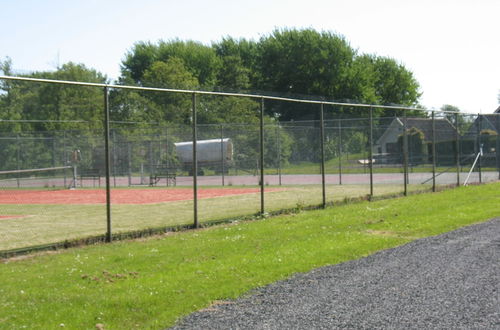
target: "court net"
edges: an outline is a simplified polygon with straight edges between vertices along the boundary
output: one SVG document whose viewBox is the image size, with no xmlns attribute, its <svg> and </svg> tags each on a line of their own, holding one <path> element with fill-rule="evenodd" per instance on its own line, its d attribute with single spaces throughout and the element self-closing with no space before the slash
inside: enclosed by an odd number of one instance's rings
<svg viewBox="0 0 500 330">
<path fill-rule="evenodd" d="M 76 187 L 76 172 L 73 166 L 61 166 L 59 167 L 55 167 L 31 169 L 25 169 L 0 171 L 0 189 L 15 188 L 72 188 Z"/>
</svg>

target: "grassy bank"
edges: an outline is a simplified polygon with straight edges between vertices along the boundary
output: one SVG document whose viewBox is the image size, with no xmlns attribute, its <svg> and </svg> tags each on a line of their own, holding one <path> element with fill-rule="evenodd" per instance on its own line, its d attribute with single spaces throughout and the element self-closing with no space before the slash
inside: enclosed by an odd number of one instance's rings
<svg viewBox="0 0 500 330">
<path fill-rule="evenodd" d="M 234 298 L 253 288 L 324 265 L 337 263 L 366 256 L 379 250 L 397 246 L 418 238 L 438 234 L 500 215 L 500 183 L 467 187 L 431 194 L 416 195 L 398 199 L 358 203 L 325 210 L 312 211 L 249 222 L 241 222 L 207 229 L 171 234 L 146 240 L 124 241 L 106 245 L 93 246 L 7 261 L 0 265 L 0 328 L 14 328 L 49 329 L 63 326 L 75 329 L 88 329 L 102 323 L 106 329 L 141 328 L 162 328 L 172 324 L 180 317 L 222 299 Z"/>
</svg>

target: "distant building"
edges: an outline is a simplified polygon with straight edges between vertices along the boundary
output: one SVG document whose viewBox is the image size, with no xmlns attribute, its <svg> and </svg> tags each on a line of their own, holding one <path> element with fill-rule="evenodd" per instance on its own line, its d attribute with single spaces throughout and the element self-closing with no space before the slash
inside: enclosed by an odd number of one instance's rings
<svg viewBox="0 0 500 330">
<path fill-rule="evenodd" d="M 386 130 L 375 143 L 373 151 L 374 154 L 392 154 L 400 152 L 400 148 L 398 145 L 398 139 L 403 133 L 404 123 L 403 125 L 404 118 L 395 117 Z M 455 139 L 456 131 L 454 126 L 446 119 L 435 119 L 435 138 L 436 142 L 451 141 Z M 421 131 L 424 135 L 424 142 L 428 143 L 432 142 L 432 119 L 428 118 L 408 118 L 406 124 L 407 131 L 408 129 L 415 128 Z"/>
<path fill-rule="evenodd" d="M 495 132 L 497 135 L 500 134 L 500 107 L 494 112 L 496 113 L 490 114 L 480 115 L 475 119 L 473 123 L 470 127 L 465 135 L 468 136 L 474 136 L 478 134 L 478 132 L 491 131 Z"/>
</svg>

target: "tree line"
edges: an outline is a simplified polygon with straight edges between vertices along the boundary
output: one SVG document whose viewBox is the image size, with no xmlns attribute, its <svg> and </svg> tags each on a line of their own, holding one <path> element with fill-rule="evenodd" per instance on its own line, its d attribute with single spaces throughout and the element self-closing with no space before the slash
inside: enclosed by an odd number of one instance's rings
<svg viewBox="0 0 500 330">
<path fill-rule="evenodd" d="M 419 85 L 411 72 L 395 59 L 369 54 L 359 54 L 344 37 L 328 32 L 319 32 L 312 29 L 278 29 L 258 40 L 236 39 L 230 36 L 208 46 L 196 41 L 176 40 L 152 42 L 138 41 L 125 55 L 121 65 L 121 74 L 115 83 L 136 86 L 215 91 L 248 92 L 299 98 L 311 97 L 329 100 L 376 104 L 396 104 L 406 106 L 417 106 L 420 95 Z M 77 128 L 83 125 L 76 122 L 59 123 L 55 121 L 89 121 L 99 128 L 101 120 L 102 91 L 92 88 L 7 81 L 0 81 L 0 115 L 2 119 L 49 120 L 54 122 L 13 124 L 1 130 L 17 130 L 30 128 L 34 130 L 52 130 Z M 133 121 L 164 124 L 190 124 L 191 97 L 185 95 L 122 90 L 113 90 L 110 95 L 111 115 L 114 121 Z M 224 122 L 251 123 L 257 121 L 259 104 L 251 99 L 239 98 L 202 96 L 200 100 L 199 124 Z M 50 72 L 39 72 L 23 75 L 29 77 L 103 83 L 110 82 L 105 75 L 84 65 L 69 62 Z M 317 119 L 317 111 L 312 111 L 310 107 L 298 104 L 270 102 L 266 106 L 266 120 L 272 121 L 277 119 L 281 121 L 312 119 Z M 0 63 L 0 71 L 7 75 L 12 74 L 12 62 L 7 59 Z M 360 116 L 353 108 L 336 109 L 345 116 Z M 379 115 L 392 115 L 388 110 L 377 110 Z"/>
</svg>

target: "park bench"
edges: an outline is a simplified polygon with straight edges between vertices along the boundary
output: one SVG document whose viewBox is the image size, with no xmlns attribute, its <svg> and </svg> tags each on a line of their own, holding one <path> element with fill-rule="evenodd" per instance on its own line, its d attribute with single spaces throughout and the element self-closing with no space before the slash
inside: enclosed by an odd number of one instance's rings
<svg viewBox="0 0 500 330">
<path fill-rule="evenodd" d="M 171 185 L 175 186 L 176 184 L 176 175 L 177 169 L 173 167 L 170 167 L 162 165 L 156 165 L 152 167 L 152 171 L 150 175 L 150 186 L 154 186 L 158 184 L 162 179 L 165 179 L 166 186 L 170 186 Z"/>
<path fill-rule="evenodd" d="M 80 174 L 80 184 L 83 188 L 83 184 L 84 180 L 92 180 L 93 186 L 94 188 L 95 186 L 96 181 L 98 182 L 98 186 L 100 187 L 100 183 L 101 175 L 99 169 L 85 169 L 87 170 L 82 170 Z"/>
</svg>

